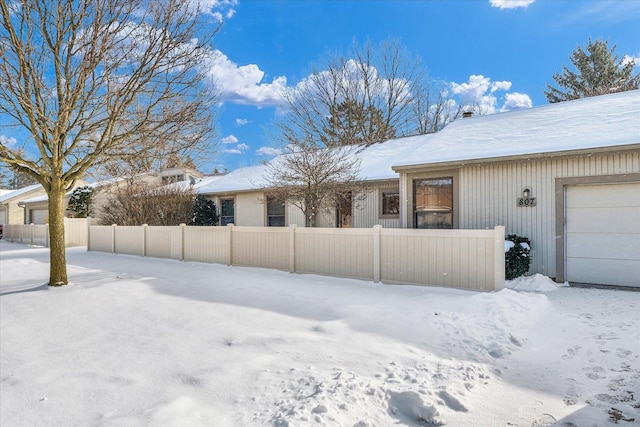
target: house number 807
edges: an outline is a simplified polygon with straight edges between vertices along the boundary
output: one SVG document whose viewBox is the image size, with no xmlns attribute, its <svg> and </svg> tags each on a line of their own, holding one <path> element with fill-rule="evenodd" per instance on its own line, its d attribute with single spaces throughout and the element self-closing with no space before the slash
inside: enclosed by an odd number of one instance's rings
<svg viewBox="0 0 640 427">
<path fill-rule="evenodd" d="M 517 201 L 517 206 L 520 207 L 529 207 L 536 206 L 536 198 L 534 197 L 530 197 L 528 198 L 518 198 Z"/>
</svg>

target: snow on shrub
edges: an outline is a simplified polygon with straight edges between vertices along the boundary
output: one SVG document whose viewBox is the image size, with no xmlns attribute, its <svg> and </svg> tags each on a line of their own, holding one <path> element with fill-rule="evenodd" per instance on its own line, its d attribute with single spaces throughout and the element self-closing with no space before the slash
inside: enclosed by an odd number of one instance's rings
<svg viewBox="0 0 640 427">
<path fill-rule="evenodd" d="M 530 240 L 525 237 L 518 236 L 515 234 L 508 234 L 505 239 L 505 278 L 508 280 L 512 280 L 527 273 L 529 269 L 531 261 L 530 256 Z"/>
</svg>

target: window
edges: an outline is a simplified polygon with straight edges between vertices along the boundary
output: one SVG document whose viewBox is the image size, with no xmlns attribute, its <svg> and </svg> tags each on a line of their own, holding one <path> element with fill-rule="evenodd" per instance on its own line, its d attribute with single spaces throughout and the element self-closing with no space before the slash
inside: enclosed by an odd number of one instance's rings
<svg viewBox="0 0 640 427">
<path fill-rule="evenodd" d="M 180 174 L 176 175 L 172 175 L 164 176 L 162 178 L 162 183 L 164 184 L 168 184 L 176 182 L 180 182 L 185 180 L 184 175 L 185 174 Z"/>
<path fill-rule="evenodd" d="M 399 202 L 400 198 L 398 189 L 386 189 L 380 191 L 381 206 L 380 217 L 399 217 Z"/>
<path fill-rule="evenodd" d="M 285 204 L 284 200 L 273 197 L 267 197 L 267 225 L 271 227 L 272 226 L 278 226 L 280 227 L 285 226 Z"/>
<path fill-rule="evenodd" d="M 414 224 L 415 228 L 438 229 L 453 229 L 453 177 L 443 177 L 445 178 L 425 179 L 414 180 L 414 208 L 415 220 Z"/>
<path fill-rule="evenodd" d="M 221 199 L 220 202 L 221 207 L 220 222 L 221 225 L 234 224 L 234 199 Z"/>
</svg>

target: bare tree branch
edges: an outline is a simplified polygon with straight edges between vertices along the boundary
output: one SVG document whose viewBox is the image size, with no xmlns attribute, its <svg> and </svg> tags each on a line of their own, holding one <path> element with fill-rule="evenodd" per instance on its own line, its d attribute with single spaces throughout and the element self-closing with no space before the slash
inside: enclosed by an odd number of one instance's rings
<svg viewBox="0 0 640 427">
<path fill-rule="evenodd" d="M 67 284 L 64 250 L 62 197 L 67 190 L 93 167 L 115 159 L 133 159 L 142 155 L 156 159 L 171 153 L 187 153 L 205 144 L 212 132 L 212 107 L 215 96 L 205 83 L 205 65 L 214 59 L 209 43 L 217 30 L 216 25 L 207 33 L 200 33 L 201 14 L 194 0 L 20 0 L 16 1 L 0 0 L 0 127 L 21 128 L 31 137 L 24 143 L 24 153 L 6 144 L 0 144 L 0 160 L 20 172 L 29 174 L 43 186 L 49 197 L 49 218 L 52 247 L 50 285 Z"/>
</svg>

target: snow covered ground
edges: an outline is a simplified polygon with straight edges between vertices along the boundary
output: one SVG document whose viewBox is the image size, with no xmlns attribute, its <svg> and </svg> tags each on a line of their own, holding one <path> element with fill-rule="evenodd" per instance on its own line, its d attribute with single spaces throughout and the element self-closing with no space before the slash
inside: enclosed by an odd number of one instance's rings
<svg viewBox="0 0 640 427">
<path fill-rule="evenodd" d="M 273 271 L 85 252 L 81 247 L 68 251 L 70 286 L 51 290 L 42 284 L 48 276 L 48 251 L 0 241 L 0 426 L 263 426 L 388 426 L 392 425 L 505 426 L 569 426 L 640 425 L 640 292 L 558 287 L 542 275 L 513 281 L 510 288 L 493 294 L 413 286 L 390 286 L 368 282 Z"/>
</svg>

